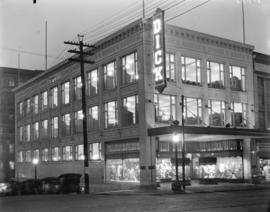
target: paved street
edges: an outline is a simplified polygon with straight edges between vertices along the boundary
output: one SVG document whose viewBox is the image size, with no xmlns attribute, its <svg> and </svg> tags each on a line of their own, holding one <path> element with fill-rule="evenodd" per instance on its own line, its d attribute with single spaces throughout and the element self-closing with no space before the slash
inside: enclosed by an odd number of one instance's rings
<svg viewBox="0 0 270 212">
<path fill-rule="evenodd" d="M 136 211 L 174 212 L 183 211 L 199 211 L 204 212 L 208 211 L 212 212 L 223 211 L 237 212 L 241 211 L 250 212 L 267 212 L 270 198 L 270 190 L 249 190 L 251 191 L 215 192 L 202 193 L 172 194 L 164 194 L 152 192 L 117 192 L 107 193 L 100 195 L 79 195 L 75 194 L 63 195 L 38 195 L 6 197 L 0 197 L 0 211 L 7 212 L 61 212 L 71 212 L 92 211 L 96 212 L 111 211 L 123 212 Z"/>
</svg>

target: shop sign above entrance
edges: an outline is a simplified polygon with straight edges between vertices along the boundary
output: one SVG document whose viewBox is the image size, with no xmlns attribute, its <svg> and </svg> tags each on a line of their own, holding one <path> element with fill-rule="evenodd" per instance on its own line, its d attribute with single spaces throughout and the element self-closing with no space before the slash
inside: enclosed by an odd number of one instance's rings
<svg viewBox="0 0 270 212">
<path fill-rule="evenodd" d="M 164 11 L 158 8 L 154 14 L 152 18 L 152 22 L 153 40 L 153 70 L 155 82 L 155 89 L 159 91 L 159 93 L 162 93 L 166 86 L 166 74 L 165 47 L 165 30 L 164 25 L 165 27 L 164 20 Z"/>
</svg>

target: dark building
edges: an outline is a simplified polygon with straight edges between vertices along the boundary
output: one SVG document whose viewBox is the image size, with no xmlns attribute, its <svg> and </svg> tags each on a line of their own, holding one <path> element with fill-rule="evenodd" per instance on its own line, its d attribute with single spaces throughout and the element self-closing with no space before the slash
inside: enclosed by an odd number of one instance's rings
<svg viewBox="0 0 270 212">
<path fill-rule="evenodd" d="M 253 56 L 254 58 L 254 78 L 255 100 L 255 105 L 254 110 L 256 114 L 256 125 L 259 129 L 264 130 L 270 130 L 270 56 L 258 52 L 254 52 Z M 270 138 L 266 138 L 262 139 L 256 139 L 256 148 L 253 154 L 256 154 L 257 171 L 261 173 L 265 176 L 267 181 L 270 181 Z"/>
<path fill-rule="evenodd" d="M 15 117 L 14 96 L 13 90 L 16 86 L 25 82 L 40 73 L 40 71 L 35 71 L 22 69 L 18 69 L 5 67 L 0 67 L 0 181 L 2 181 L 12 177 L 14 177 L 15 172 L 14 168 L 15 168 Z"/>
</svg>

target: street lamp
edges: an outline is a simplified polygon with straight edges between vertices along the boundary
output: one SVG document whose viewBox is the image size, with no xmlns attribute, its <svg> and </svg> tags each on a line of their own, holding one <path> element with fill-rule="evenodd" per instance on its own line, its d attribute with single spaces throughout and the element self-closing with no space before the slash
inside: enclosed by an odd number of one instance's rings
<svg viewBox="0 0 270 212">
<path fill-rule="evenodd" d="M 174 132 L 172 136 L 172 140 L 175 146 L 175 161 L 176 177 L 176 183 L 178 186 L 179 181 L 178 172 L 178 144 L 180 140 L 180 135 L 178 133 Z"/>
<path fill-rule="evenodd" d="M 34 165 L 35 170 L 34 168 L 35 171 L 35 182 L 37 179 L 37 165 L 39 162 L 40 161 L 36 158 L 34 158 L 32 162 Z"/>
</svg>

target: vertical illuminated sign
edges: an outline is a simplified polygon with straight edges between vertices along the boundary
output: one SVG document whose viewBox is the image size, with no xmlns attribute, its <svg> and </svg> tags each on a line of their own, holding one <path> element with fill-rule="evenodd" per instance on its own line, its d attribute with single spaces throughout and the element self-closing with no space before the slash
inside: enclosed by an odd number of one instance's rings
<svg viewBox="0 0 270 212">
<path fill-rule="evenodd" d="M 153 70 L 155 82 L 155 88 L 160 92 L 161 94 L 166 86 L 166 71 L 165 50 L 165 39 L 164 18 L 164 11 L 158 8 L 152 18 L 152 22 L 153 40 Z"/>
</svg>

